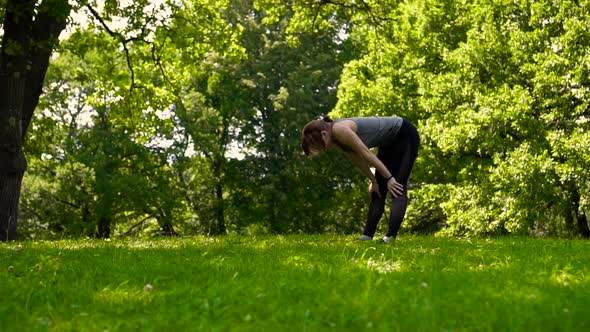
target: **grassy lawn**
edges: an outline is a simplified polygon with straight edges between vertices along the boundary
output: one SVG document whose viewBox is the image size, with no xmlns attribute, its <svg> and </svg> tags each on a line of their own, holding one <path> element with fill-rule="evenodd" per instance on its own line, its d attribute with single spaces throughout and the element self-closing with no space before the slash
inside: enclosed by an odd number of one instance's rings
<svg viewBox="0 0 590 332">
<path fill-rule="evenodd" d="M 29 242 L 0 244 L 0 331 L 327 331 L 590 331 L 590 245 L 589 241 L 520 238 L 468 239 L 425 237 L 405 237 L 393 244 L 357 242 L 354 237 L 334 235 L 294 235 L 286 236 L 244 237 L 232 236 L 217 238 L 200 237 L 150 241 L 145 240 Z"/>
</svg>

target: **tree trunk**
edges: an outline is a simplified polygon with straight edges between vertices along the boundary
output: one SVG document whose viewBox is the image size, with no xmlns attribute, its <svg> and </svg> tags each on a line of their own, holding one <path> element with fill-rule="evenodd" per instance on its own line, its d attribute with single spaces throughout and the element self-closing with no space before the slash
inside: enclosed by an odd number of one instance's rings
<svg viewBox="0 0 590 332">
<path fill-rule="evenodd" d="M 7 2 L 4 20 L 4 32 L 0 57 L 0 224 L 1 240 L 16 240 L 16 229 L 18 214 L 18 205 L 23 174 L 26 169 L 26 160 L 22 151 L 22 138 L 23 134 L 22 123 L 23 105 L 26 82 L 27 68 L 27 57 L 30 41 L 28 37 L 31 27 L 35 1 L 19 1 L 15 0 Z"/>
<path fill-rule="evenodd" d="M 586 215 L 583 213 L 579 214 L 578 213 L 577 219 L 578 229 L 581 235 L 585 238 L 590 238 L 590 226 L 588 225 L 588 221 Z"/>
<path fill-rule="evenodd" d="M 105 217 L 101 217 L 98 223 L 98 228 L 97 237 L 103 239 L 105 239 L 110 238 L 111 228 L 111 221 L 109 218 Z"/>
<path fill-rule="evenodd" d="M 219 235 L 225 235 L 226 233 L 224 211 L 224 207 L 223 192 L 221 176 L 222 172 L 222 167 L 221 156 L 220 159 L 216 160 L 213 164 L 215 180 L 216 180 L 215 193 L 216 200 L 215 205 L 216 224 L 213 230 L 214 234 Z"/>
<path fill-rule="evenodd" d="M 574 222 L 574 213 L 567 213 L 565 216 L 565 227 L 568 233 L 570 234 L 574 234 L 576 231 L 576 230 Z"/>
<path fill-rule="evenodd" d="M 17 231 L 18 209 L 21 184 L 24 173 L 14 173 L 10 174 L 0 174 L 0 241 L 12 241 L 17 240 Z"/>
<path fill-rule="evenodd" d="M 572 207 L 573 213 L 571 214 L 575 215 L 579 232 L 582 237 L 586 238 L 590 238 L 590 230 L 587 218 L 584 212 L 580 210 L 580 203 L 581 197 L 579 191 L 575 185 L 572 185 L 572 195 L 571 199 L 573 204 L 573 209 Z"/>
<path fill-rule="evenodd" d="M 67 18 L 71 9 L 67 0 L 45 0 L 37 5 L 37 0 L 5 0 L 4 16 L 0 22 L 4 29 L 0 53 L 0 234 L 0 240 L 13 240 L 17 237 L 16 232 L 18 217 L 18 209 L 22 180 L 27 164 L 22 148 L 26 131 L 38 102 L 53 46 L 57 43 L 58 36 L 65 27 Z"/>
<path fill-rule="evenodd" d="M 158 215 L 157 219 L 159 226 L 160 224 L 161 230 L 157 234 L 160 236 L 172 237 L 179 236 L 179 234 L 174 230 L 172 222 L 172 218 L 160 207 L 159 209 L 158 207 Z"/>
<path fill-rule="evenodd" d="M 37 14 L 33 23 L 31 37 L 32 41 L 28 58 L 29 65 L 27 74 L 26 87 L 24 93 L 22 121 L 22 136 L 23 142 L 41 94 L 51 55 L 55 46 L 59 43 L 59 36 L 66 26 L 71 9 L 68 0 L 45 0 L 37 7 Z"/>
<path fill-rule="evenodd" d="M 180 235 L 174 230 L 174 229 L 172 224 L 165 224 L 161 226 L 162 228 L 162 230 L 158 233 L 160 236 L 171 237 L 176 237 Z"/>
<path fill-rule="evenodd" d="M 24 82 L 18 82 L 19 78 L 13 77 L 19 75 L 1 75 L 5 73 L 0 73 L 0 168 L 0 241 L 16 240 L 17 236 L 16 232 L 18 217 L 18 210 L 22 179 L 27 166 L 26 160 L 22 150 L 21 129 L 19 118 L 15 111 L 18 107 L 20 97 L 24 89 Z"/>
<path fill-rule="evenodd" d="M 226 234 L 225 221 L 224 212 L 224 208 L 223 191 L 222 186 L 220 181 L 219 180 L 216 186 L 216 196 L 217 200 L 216 205 L 217 229 L 217 234 L 224 235 Z"/>
</svg>

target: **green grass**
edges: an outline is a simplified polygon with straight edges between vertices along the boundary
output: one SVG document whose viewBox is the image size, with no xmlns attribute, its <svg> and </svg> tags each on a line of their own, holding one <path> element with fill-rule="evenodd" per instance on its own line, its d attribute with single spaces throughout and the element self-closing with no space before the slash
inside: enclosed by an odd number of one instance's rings
<svg viewBox="0 0 590 332">
<path fill-rule="evenodd" d="M 196 238 L 158 240 L 25 242 L 0 244 L 0 331 L 361 331 L 590 331 L 590 245 L 589 241 L 520 238 L 464 239 L 425 237 L 405 237 L 391 245 L 355 241 L 353 237 L 333 235 Z"/>
</svg>

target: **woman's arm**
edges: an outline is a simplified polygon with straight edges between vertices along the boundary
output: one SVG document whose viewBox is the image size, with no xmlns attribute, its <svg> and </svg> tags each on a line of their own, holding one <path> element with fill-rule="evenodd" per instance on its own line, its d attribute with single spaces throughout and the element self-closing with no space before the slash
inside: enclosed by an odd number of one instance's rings
<svg viewBox="0 0 590 332">
<path fill-rule="evenodd" d="M 376 180 L 375 176 L 371 170 L 369 165 L 364 158 L 363 158 L 358 154 L 354 152 L 342 151 L 345 156 L 368 178 L 372 181 L 370 182 L 376 182 Z"/>
<path fill-rule="evenodd" d="M 380 194 L 379 186 L 375 177 L 375 176 L 371 170 L 369 165 L 361 156 L 354 152 L 342 151 L 343 153 L 365 176 L 369 178 L 371 182 L 368 189 L 369 193 L 375 193 L 379 197 L 381 197 L 381 192 Z"/>
<path fill-rule="evenodd" d="M 351 148 L 354 151 L 346 153 L 347 157 L 366 175 L 371 179 L 372 183 L 377 184 L 376 180 L 369 168 L 369 166 L 373 166 L 385 179 L 389 179 L 387 183 L 388 190 L 396 197 L 401 195 L 403 192 L 403 186 L 397 182 L 387 168 L 376 156 L 362 141 L 351 127 L 355 123 L 351 121 L 343 121 L 336 124 L 332 127 L 332 139 L 335 139 L 338 143 L 343 144 Z M 370 177 L 366 172 L 371 173 Z"/>
<path fill-rule="evenodd" d="M 386 167 L 366 145 L 361 140 L 351 127 L 344 121 L 334 125 L 332 129 L 332 137 L 339 143 L 349 147 L 354 151 L 347 154 L 356 154 L 371 166 L 372 166 L 385 178 L 391 177 L 392 175 Z"/>
</svg>

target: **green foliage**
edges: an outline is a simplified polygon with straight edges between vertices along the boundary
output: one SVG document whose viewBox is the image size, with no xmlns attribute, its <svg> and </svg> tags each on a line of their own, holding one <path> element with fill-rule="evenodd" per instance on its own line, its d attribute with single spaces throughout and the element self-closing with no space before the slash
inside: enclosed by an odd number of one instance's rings
<svg viewBox="0 0 590 332">
<path fill-rule="evenodd" d="M 345 65 L 339 92 L 339 102 L 332 114 L 336 116 L 379 115 L 400 115 L 418 123 L 423 142 L 413 181 L 421 183 L 417 207 L 427 202 L 441 208 L 446 226 L 441 234 L 472 235 L 514 233 L 561 234 L 577 219 L 580 235 L 589 235 L 586 222 L 588 194 L 587 160 L 574 151 L 587 151 L 588 107 L 587 50 L 579 45 L 588 39 L 587 29 L 582 28 L 590 3 L 563 1 L 557 6 L 549 2 L 514 2 L 412 1 L 399 4 L 392 19 L 371 30 L 362 25 L 351 33 L 352 40 L 367 46 L 362 57 Z M 430 218 L 433 225 L 440 223 L 441 214 L 425 208 L 422 213 L 409 215 L 408 228 L 411 229 L 425 218 Z M 445 195 L 436 193 L 439 188 L 449 192 Z"/>
<path fill-rule="evenodd" d="M 433 184 L 412 188 L 409 192 L 409 204 L 407 208 L 405 221 L 404 222 L 404 227 L 407 232 L 411 234 L 433 234 L 439 232 L 445 225 L 447 221 L 446 215 L 440 203 L 448 200 L 450 195 L 450 191 L 454 188 L 447 184 Z"/>
<path fill-rule="evenodd" d="M 24 180 L 20 211 L 22 220 L 20 232 L 24 238 L 30 237 L 35 238 L 53 238 L 91 236 L 95 235 L 96 223 L 92 214 L 97 208 L 94 198 L 93 182 L 94 176 L 92 170 L 79 163 L 59 164 L 51 160 L 34 160 L 29 164 L 30 170 Z"/>
<path fill-rule="evenodd" d="M 0 245 L 0 272 L 3 282 L 0 287 L 0 330 L 5 331 L 40 330 L 151 330 L 296 331 L 355 331 L 364 330 L 387 331 L 492 330 L 497 331 L 553 330 L 584 331 L 590 329 L 590 319 L 587 314 L 590 295 L 590 264 L 587 241 L 538 239 L 507 237 L 495 239 L 466 239 L 426 237 L 404 237 L 393 245 L 358 242 L 351 236 L 321 235 L 291 235 L 278 237 L 256 236 L 196 237 L 153 241 L 125 240 L 32 241 Z"/>
<path fill-rule="evenodd" d="M 258 223 L 264 231 L 282 232 L 296 231 L 321 232 L 332 227 L 335 214 L 330 211 L 340 200 L 334 193 L 335 188 L 352 188 L 353 182 L 342 186 L 337 183 L 352 171 L 343 167 L 329 178 L 322 176 L 325 167 L 305 163 L 298 148 L 300 127 L 311 117 L 327 113 L 335 103 L 336 84 L 341 67 L 349 53 L 341 51 L 349 44 L 338 42 L 335 30 L 299 36 L 305 43 L 296 49 L 286 41 L 285 30 L 290 18 L 286 15 L 273 27 L 261 25 L 261 16 L 252 15 L 251 2 L 235 1 L 226 9 L 222 3 L 194 2 L 182 8 L 173 8 L 167 25 L 145 26 L 153 32 L 153 40 L 145 34 L 121 47 L 121 35 L 134 31 L 132 25 L 114 31 L 78 30 L 62 43 L 60 55 L 54 59 L 48 77 L 48 91 L 41 103 L 43 111 L 36 119 L 27 147 L 30 154 L 49 160 L 55 168 L 83 165 L 92 174 L 83 180 L 93 202 L 89 209 L 89 217 L 96 225 L 105 222 L 113 227 L 113 234 L 129 233 L 147 218 L 156 219 L 161 226 L 172 225 L 188 232 L 211 233 L 241 232 Z M 44 174 L 43 181 L 55 183 L 62 191 L 53 190 L 50 195 L 80 207 L 83 202 L 66 199 L 62 192 L 72 191 L 73 197 L 84 197 L 52 174 Z M 34 216 L 36 204 L 42 205 L 41 186 L 34 186 L 32 179 L 24 184 L 31 193 L 24 216 Z M 358 212 L 339 219 L 337 228 L 349 231 L 358 227 Z M 53 223 L 65 225 L 61 236 L 76 235 L 75 223 L 53 214 Z M 125 16 L 125 10 L 106 5 L 103 15 Z M 33 225 L 40 223 L 33 218 L 24 222 Z M 324 200 L 308 200 L 309 196 L 324 197 Z M 245 156 L 235 160 L 236 151 Z M 44 148 L 49 144 L 55 147 L 54 151 Z"/>
<path fill-rule="evenodd" d="M 300 129 L 309 119 L 328 112 L 335 103 L 335 87 L 342 64 L 348 54 L 342 51 L 344 46 L 336 43 L 336 30 L 302 34 L 298 37 L 303 41 L 297 48 L 289 43 L 285 30 L 292 18 L 290 10 L 274 24 L 267 23 L 262 14 L 252 10 L 251 2 L 234 2 L 227 14 L 230 25 L 243 27 L 241 42 L 247 57 L 238 64 L 214 57 L 205 63 L 213 62 L 217 65 L 202 71 L 207 76 L 206 83 L 200 83 L 194 90 L 202 91 L 194 104 L 203 104 L 220 116 L 216 116 L 202 112 L 201 125 L 195 128 L 194 141 L 202 144 L 209 141 L 223 144 L 221 152 L 228 152 L 229 143 L 237 145 L 243 157 L 222 159 L 223 175 L 222 179 L 227 197 L 226 210 L 230 227 L 235 231 L 251 231 L 255 229 L 267 232 L 321 232 L 331 227 L 330 222 L 335 218 L 328 211 L 339 202 L 333 193 L 337 183 L 337 172 L 330 177 L 325 177 L 325 170 L 303 159 L 299 147 Z M 211 127 L 213 120 L 222 129 L 219 134 L 208 139 L 210 131 L 201 129 Z M 213 145 L 209 145 L 207 151 L 211 153 L 219 150 Z M 321 200 L 309 199 L 322 196 Z"/>
<path fill-rule="evenodd" d="M 463 1 L 453 0 L 279 1 L 271 0 L 162 2 L 159 6 L 143 0 L 124 4 L 108 0 L 88 29 L 80 29 L 64 41 L 48 72 L 46 91 L 26 143 L 33 174 L 25 181 L 26 200 L 22 212 L 32 229 L 60 229 L 69 236 L 88 233 L 88 224 L 107 220 L 119 235 L 149 224 L 201 233 L 252 232 L 356 232 L 362 224 L 367 205 L 365 180 L 352 169 L 352 165 L 335 154 L 311 160 L 302 157 L 299 147 L 300 128 L 308 121 L 328 112 L 335 117 L 399 115 L 417 124 L 423 142 L 409 188 L 411 201 L 403 231 L 447 235 L 531 234 L 540 235 L 590 235 L 586 219 L 590 211 L 590 112 L 590 68 L 588 18 L 590 1 Z M 87 10 L 83 1 L 74 9 Z M 90 0 L 91 8 L 102 8 Z M 125 17 L 123 25 L 113 24 Z"/>
<path fill-rule="evenodd" d="M 62 53 L 54 60 L 47 76 L 48 90 L 40 104 L 43 109 L 34 124 L 26 148 L 42 160 L 37 162 L 58 171 L 54 173 L 44 173 L 45 181 L 55 184 L 55 189 L 49 192 L 58 207 L 46 213 L 50 226 L 61 231 L 57 236 L 72 236 L 87 235 L 110 236 L 110 227 L 121 223 L 134 224 L 139 220 L 154 219 L 163 227 L 171 225 L 174 212 L 182 202 L 173 202 L 174 174 L 166 161 L 175 151 L 171 152 L 154 145 L 159 140 L 172 136 L 171 129 L 175 125 L 157 112 L 169 104 L 170 93 L 158 89 L 158 82 L 137 67 L 133 71 L 136 82 L 132 82 L 125 57 L 118 46 L 118 42 L 106 34 L 96 34 L 89 31 L 78 31 L 62 44 Z M 70 186 L 72 179 L 60 176 L 60 171 L 81 167 L 87 171 L 86 176 L 77 179 L 78 186 Z M 32 200 L 39 196 L 34 194 L 35 186 L 27 187 L 29 182 L 25 181 L 25 190 L 32 190 L 30 204 L 25 205 L 29 215 L 40 214 L 34 210 L 44 205 L 44 199 Z M 75 216 L 65 216 L 59 213 L 59 205 L 65 205 Z M 97 224 L 105 224 L 109 230 L 101 233 L 97 228 Z M 53 150 L 42 148 L 52 142 Z M 128 89 L 135 84 L 143 89 Z M 25 219 L 24 224 L 37 222 Z M 44 130 L 50 130 L 50 136 Z"/>
</svg>

